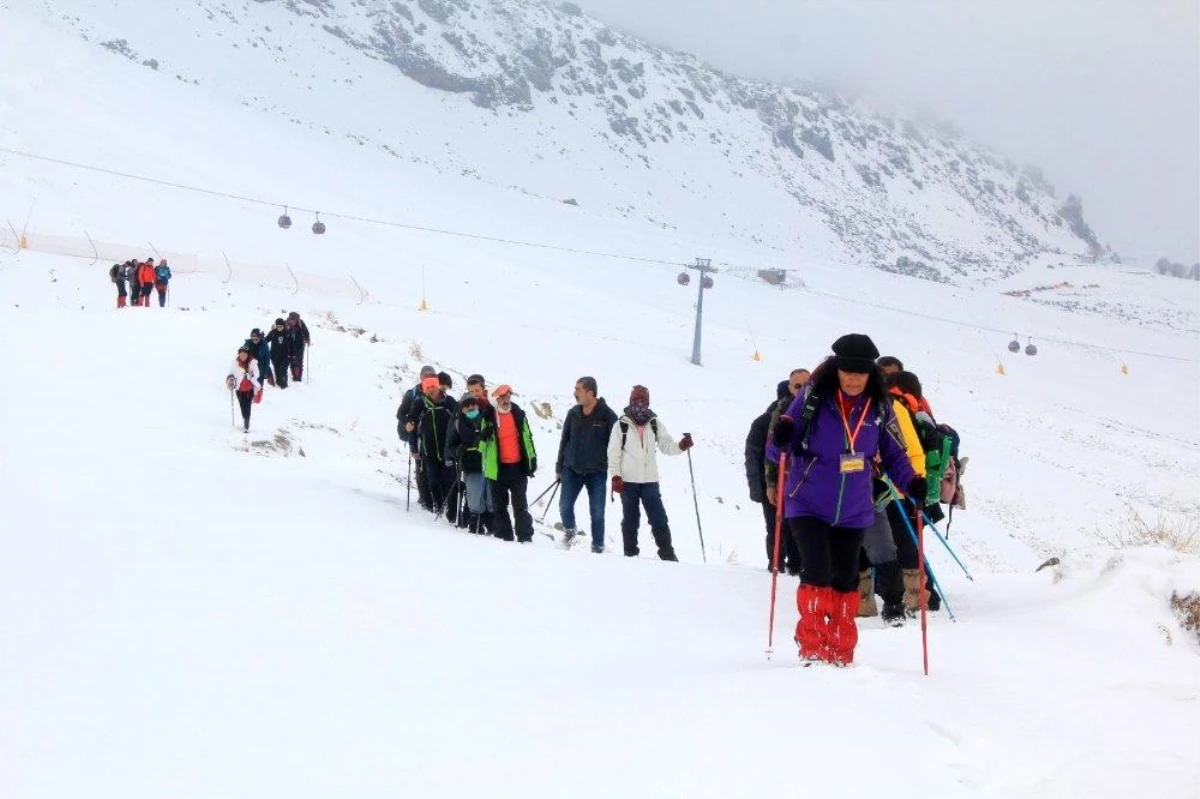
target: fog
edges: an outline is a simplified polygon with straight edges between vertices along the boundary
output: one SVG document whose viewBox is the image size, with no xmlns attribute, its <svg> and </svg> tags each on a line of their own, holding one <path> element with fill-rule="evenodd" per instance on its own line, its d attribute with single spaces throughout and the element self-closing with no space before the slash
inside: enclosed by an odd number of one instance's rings
<svg viewBox="0 0 1200 799">
<path fill-rule="evenodd" d="M 750 78 L 809 80 L 867 99 L 883 110 L 917 113 L 923 110 L 958 124 L 963 130 L 1019 162 L 1040 165 L 1063 199 L 1069 190 L 1083 197 L 1085 216 L 1102 241 L 1147 266 L 1162 254 L 1189 264 L 1200 259 L 1200 0 L 823 0 L 576 0 L 591 16 L 657 44 L 692 53 L 726 71 Z"/>
</svg>

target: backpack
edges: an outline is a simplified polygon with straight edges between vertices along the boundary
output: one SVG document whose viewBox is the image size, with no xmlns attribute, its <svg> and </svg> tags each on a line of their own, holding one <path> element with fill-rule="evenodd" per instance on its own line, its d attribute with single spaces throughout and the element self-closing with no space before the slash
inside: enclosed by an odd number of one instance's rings
<svg viewBox="0 0 1200 799">
<path fill-rule="evenodd" d="M 619 421 L 621 432 L 621 451 L 623 452 L 625 448 L 629 427 L 628 422 L 621 420 Z M 658 436 L 657 417 L 653 417 L 649 422 L 656 441 Z"/>
<path fill-rule="evenodd" d="M 114 264 L 109 271 L 110 278 L 112 282 L 116 283 L 118 280 L 119 266 L 118 264 Z"/>
</svg>

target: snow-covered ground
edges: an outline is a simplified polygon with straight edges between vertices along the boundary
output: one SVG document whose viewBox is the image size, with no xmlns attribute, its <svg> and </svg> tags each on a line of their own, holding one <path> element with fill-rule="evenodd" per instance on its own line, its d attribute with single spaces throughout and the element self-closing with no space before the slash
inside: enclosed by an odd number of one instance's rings
<svg viewBox="0 0 1200 799">
<path fill-rule="evenodd" d="M 677 268 L 333 220 L 325 238 L 274 228 L 274 210 L 6 156 L 0 176 L 0 215 L 20 229 L 35 197 L 29 232 L 114 242 L 302 272 L 299 288 L 248 269 L 176 275 L 170 309 L 115 309 L 107 262 L 4 249 L 0 261 L 0 794 L 15 796 L 293 795 L 606 796 L 876 795 L 911 796 L 1196 796 L 1200 779 L 1200 646 L 1177 626 L 1167 604 L 1173 591 L 1200 590 L 1197 558 L 1155 548 L 1114 550 L 1105 544 L 1133 512 L 1185 522 L 1200 515 L 1198 288 L 1182 280 L 1037 264 L 1000 287 L 1007 292 L 1068 279 L 1129 314 L 1075 313 L 1025 300 L 853 269 L 807 268 L 805 292 L 720 273 L 705 300 L 704 368 L 689 365 L 695 288 L 675 285 Z M 747 502 L 741 460 L 745 432 L 792 366 L 813 366 L 842 332 L 864 331 L 920 374 L 937 412 L 964 435 L 971 508 L 956 517 L 951 541 L 977 578 L 969 583 L 940 547 L 929 551 L 959 621 L 931 617 L 931 677 L 921 676 L 920 630 L 865 622 L 854 669 L 798 669 L 789 647 L 795 581 L 782 581 L 775 659 L 765 659 L 768 588 L 759 509 Z M 744 264 L 756 255 L 739 241 L 680 234 L 442 175 L 300 130 L 182 84 L 163 89 L 129 64 L 63 45 L 0 82 L 0 140 L 130 171 L 260 196 L 293 196 L 346 213 L 675 261 L 702 255 Z M 396 403 L 422 363 L 513 385 L 519 404 L 549 403 L 550 418 L 531 417 L 542 462 L 531 496 L 550 485 L 558 432 L 576 378 L 591 373 L 617 408 L 639 382 L 672 432 L 690 431 L 708 564 L 703 564 L 685 458 L 660 464 L 681 564 L 560 550 L 540 535 L 529 547 L 477 539 L 405 508 L 405 464 L 394 433 Z M 249 438 L 232 428 L 222 378 L 247 332 L 294 308 L 313 326 L 310 379 L 257 405 Z M 1007 355 L 1008 335 L 984 334 L 946 319 L 1034 335 L 1039 356 Z M 0 55 L 38 49 L 0 26 Z M 173 125 L 131 124 L 144 107 Z M 329 288 L 351 275 L 371 294 Z M 1065 340 L 1181 359 L 1112 353 Z M 1033 570 L 1053 555 L 1062 567 Z M 610 543 L 620 515 L 609 509 Z"/>
</svg>

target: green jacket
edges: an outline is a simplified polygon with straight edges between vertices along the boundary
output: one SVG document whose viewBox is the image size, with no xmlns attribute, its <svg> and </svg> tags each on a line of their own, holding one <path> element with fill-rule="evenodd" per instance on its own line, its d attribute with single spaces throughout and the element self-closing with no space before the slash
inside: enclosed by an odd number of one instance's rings
<svg viewBox="0 0 1200 799">
<path fill-rule="evenodd" d="M 498 439 L 497 441 L 499 409 L 492 408 L 492 412 L 483 417 L 480 431 L 484 476 L 490 480 L 497 480 L 500 465 Z M 521 460 L 527 476 L 532 477 L 537 469 L 537 458 L 532 433 L 525 413 L 515 402 L 510 411 L 517 428 Z"/>
</svg>

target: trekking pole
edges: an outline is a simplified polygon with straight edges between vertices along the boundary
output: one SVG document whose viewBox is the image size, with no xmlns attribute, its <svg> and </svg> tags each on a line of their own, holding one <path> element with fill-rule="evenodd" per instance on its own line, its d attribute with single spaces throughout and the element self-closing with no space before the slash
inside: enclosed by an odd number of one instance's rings
<svg viewBox="0 0 1200 799">
<path fill-rule="evenodd" d="M 936 536 L 963 571 L 968 580 L 973 581 L 975 580 L 963 562 L 951 547 L 946 538 L 942 536 L 938 529 L 923 510 L 922 515 L 924 523 Z"/>
<path fill-rule="evenodd" d="M 232 388 L 230 389 L 231 411 L 231 425 L 236 427 L 235 413 L 234 408 L 234 392 Z"/>
<path fill-rule="evenodd" d="M 406 481 L 406 513 L 410 511 L 411 501 L 412 475 L 412 466 L 413 458 L 410 450 L 408 461 Z"/>
<path fill-rule="evenodd" d="M 948 616 L 952 622 L 958 621 L 948 601 L 947 596 L 935 573 L 928 563 L 924 563 L 924 569 L 934 587 L 938 592 L 946 609 Z M 893 494 L 893 501 L 899 506 L 903 520 L 913 542 L 920 548 L 920 541 L 914 529 L 912 521 L 908 517 L 904 506 L 897 495 Z M 921 586 L 922 595 L 925 589 Z M 919 552 L 919 557 L 923 554 Z"/>
<path fill-rule="evenodd" d="M 771 567 L 772 572 L 768 632 L 768 646 L 766 652 L 769 660 L 773 654 L 773 637 L 778 575 L 778 567 L 781 550 L 782 524 L 783 517 L 782 506 L 786 479 L 787 457 L 786 453 L 781 453 L 779 465 L 777 494 L 775 506 L 776 510 L 775 529 Z"/>
<path fill-rule="evenodd" d="M 539 523 L 544 523 L 545 518 L 549 510 L 553 505 L 555 496 L 556 496 L 561 480 L 556 480 L 552 487 L 552 491 L 543 511 L 542 515 L 539 520 Z"/>
<path fill-rule="evenodd" d="M 310 354 L 310 346 L 306 346 L 304 357 L 304 372 L 305 372 L 309 382 L 311 385 Z"/>
<path fill-rule="evenodd" d="M 707 564 L 707 559 L 702 530 L 702 526 L 698 506 L 698 500 L 695 487 L 694 472 L 691 455 L 690 448 L 687 451 L 693 497 L 699 535 L 702 552 L 703 561 Z M 685 437 L 691 434 L 685 433 Z"/>
<path fill-rule="evenodd" d="M 926 593 L 924 589 L 925 579 L 925 564 L 923 548 L 924 524 L 923 513 L 919 512 L 919 507 L 914 499 L 913 507 L 918 510 L 916 521 L 917 533 L 918 573 L 918 590 L 920 605 L 920 614 L 924 675 L 929 676 L 929 661 L 927 627 L 927 604 Z"/>
<path fill-rule="evenodd" d="M 546 487 L 546 491 L 542 492 L 538 494 L 538 498 L 534 499 L 530 505 L 535 505 L 540 503 L 542 497 L 546 497 L 544 496 L 552 491 L 553 491 L 554 487 L 558 486 L 558 479 Z"/>
</svg>

